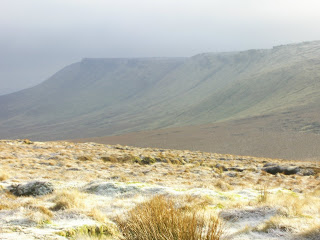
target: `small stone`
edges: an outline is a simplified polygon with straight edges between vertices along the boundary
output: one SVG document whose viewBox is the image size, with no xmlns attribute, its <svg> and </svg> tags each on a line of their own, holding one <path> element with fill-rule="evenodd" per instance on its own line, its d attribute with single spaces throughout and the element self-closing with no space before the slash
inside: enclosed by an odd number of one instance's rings
<svg viewBox="0 0 320 240">
<path fill-rule="evenodd" d="M 237 173 L 234 173 L 230 172 L 226 174 L 227 176 L 232 177 L 237 177 Z"/>
<path fill-rule="evenodd" d="M 243 172 L 244 170 L 244 169 L 236 167 L 231 167 L 227 169 L 230 171 Z"/>
</svg>

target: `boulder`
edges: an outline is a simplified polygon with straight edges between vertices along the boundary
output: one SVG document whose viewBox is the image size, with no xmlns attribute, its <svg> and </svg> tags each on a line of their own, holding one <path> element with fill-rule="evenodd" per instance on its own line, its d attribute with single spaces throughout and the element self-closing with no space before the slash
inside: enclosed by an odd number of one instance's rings
<svg viewBox="0 0 320 240">
<path fill-rule="evenodd" d="M 13 194 L 17 196 L 39 196 L 48 194 L 53 192 L 55 190 L 54 189 L 53 185 L 49 182 L 35 181 L 24 184 L 12 185 L 9 187 L 9 191 Z"/>
<path fill-rule="evenodd" d="M 231 167 L 227 169 L 230 171 L 242 172 L 245 170 L 243 168 L 235 167 Z"/>
<path fill-rule="evenodd" d="M 274 175 L 278 173 L 282 172 L 282 168 L 278 165 L 273 165 L 275 166 L 268 166 L 261 169 L 266 172 Z"/>
<path fill-rule="evenodd" d="M 136 194 L 141 192 L 141 189 L 137 186 L 125 184 L 119 184 L 111 182 L 92 182 L 90 183 L 84 187 L 84 191 L 94 194 L 107 196 L 114 197 L 118 195 L 127 196 L 133 196 Z"/>
<path fill-rule="evenodd" d="M 284 167 L 283 169 L 283 173 L 286 175 L 290 175 L 297 174 L 300 170 L 300 168 L 296 166 L 291 166 L 287 167 Z"/>
<path fill-rule="evenodd" d="M 263 166 L 263 167 L 267 167 L 274 166 L 277 164 L 268 162 L 267 164 L 266 162 Z"/>
<path fill-rule="evenodd" d="M 299 175 L 306 176 L 314 176 L 315 175 L 315 171 L 313 169 L 309 168 L 305 169 L 301 169 L 301 171 L 299 171 Z"/>
<path fill-rule="evenodd" d="M 274 165 L 270 165 L 272 166 L 268 166 L 261 169 L 266 172 L 274 175 L 278 173 L 282 173 L 286 175 L 291 175 L 299 173 L 299 172 L 301 169 L 299 167 L 295 166 L 286 166 Z"/>
</svg>

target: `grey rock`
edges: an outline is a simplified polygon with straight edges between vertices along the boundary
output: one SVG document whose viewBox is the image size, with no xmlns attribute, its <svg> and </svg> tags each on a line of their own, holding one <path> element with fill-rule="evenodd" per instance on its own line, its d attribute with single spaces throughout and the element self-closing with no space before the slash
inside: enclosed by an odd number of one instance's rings
<svg viewBox="0 0 320 240">
<path fill-rule="evenodd" d="M 80 171 L 80 169 L 78 168 L 68 168 L 67 171 Z"/>
<path fill-rule="evenodd" d="M 86 192 L 95 194 L 113 197 L 118 195 L 127 196 L 127 197 L 132 196 L 141 192 L 140 188 L 136 186 L 125 185 L 121 185 L 111 182 L 93 182 L 86 185 L 84 189 Z"/>
<path fill-rule="evenodd" d="M 298 174 L 304 176 L 314 176 L 315 175 L 315 171 L 312 169 L 301 169 Z"/>
<path fill-rule="evenodd" d="M 24 184 L 12 185 L 9 187 L 9 191 L 13 194 L 17 196 L 39 196 L 48 194 L 53 192 L 55 190 L 54 189 L 53 185 L 49 182 L 35 181 Z"/>
<path fill-rule="evenodd" d="M 278 165 L 274 165 L 276 166 L 271 166 L 262 168 L 262 170 L 266 172 L 274 175 L 281 172 L 282 170 L 280 166 Z"/>
<path fill-rule="evenodd" d="M 262 166 L 264 167 L 268 167 L 277 165 L 274 163 L 267 163 Z"/>
<path fill-rule="evenodd" d="M 226 174 L 227 176 L 232 177 L 237 177 L 237 173 L 230 172 Z"/>
<path fill-rule="evenodd" d="M 230 171 L 243 172 L 244 170 L 244 169 L 236 167 L 231 167 L 227 169 Z"/>
<path fill-rule="evenodd" d="M 297 174 L 300 170 L 300 168 L 296 166 L 289 166 L 291 167 L 287 167 L 283 168 L 283 173 L 286 175 L 290 175 Z"/>
<path fill-rule="evenodd" d="M 268 166 L 261 169 L 266 172 L 274 175 L 278 173 L 282 173 L 286 175 L 291 175 L 299 173 L 299 172 L 301 169 L 299 167 L 295 166 L 287 166 L 271 165 L 273 166 Z"/>
</svg>

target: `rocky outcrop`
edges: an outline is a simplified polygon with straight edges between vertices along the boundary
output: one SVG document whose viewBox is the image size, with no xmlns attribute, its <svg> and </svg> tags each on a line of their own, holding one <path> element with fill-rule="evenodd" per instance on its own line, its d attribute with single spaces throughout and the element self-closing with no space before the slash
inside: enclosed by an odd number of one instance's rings
<svg viewBox="0 0 320 240">
<path fill-rule="evenodd" d="M 301 168 L 296 166 L 282 166 L 274 164 L 266 164 L 262 170 L 266 172 L 274 175 L 278 173 L 281 173 L 287 175 L 291 175 L 299 173 L 301 170 Z"/>
<path fill-rule="evenodd" d="M 26 184 L 11 185 L 9 188 L 9 191 L 13 194 L 17 196 L 39 196 L 48 194 L 53 192 L 55 190 L 54 189 L 53 185 L 49 182 L 34 181 Z"/>
</svg>

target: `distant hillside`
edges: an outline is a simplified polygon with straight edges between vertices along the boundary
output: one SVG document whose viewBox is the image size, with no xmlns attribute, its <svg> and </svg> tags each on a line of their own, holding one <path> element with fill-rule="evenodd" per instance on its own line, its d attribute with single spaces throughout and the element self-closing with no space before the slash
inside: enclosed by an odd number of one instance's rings
<svg viewBox="0 0 320 240">
<path fill-rule="evenodd" d="M 0 97 L 0 134 L 2 138 L 20 138 L 25 137 L 42 140 L 65 139 L 102 136 L 144 130 L 222 122 L 233 120 L 267 116 L 281 116 L 281 122 L 274 121 L 275 125 L 284 130 L 319 133 L 320 129 L 319 107 L 320 103 L 320 41 L 280 46 L 265 50 L 252 50 L 240 52 L 200 54 L 189 58 L 101 59 L 86 59 L 66 67 L 38 86 L 15 93 Z"/>
<path fill-rule="evenodd" d="M 11 93 L 17 91 L 17 89 L 11 88 L 1 88 L 0 86 L 0 95 L 3 95 Z"/>
</svg>

